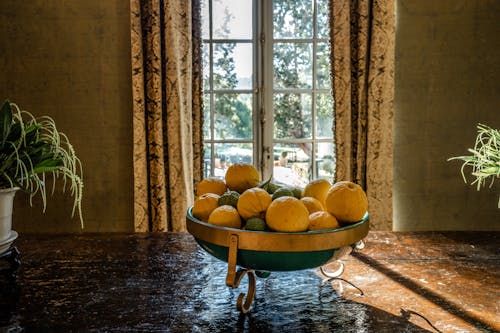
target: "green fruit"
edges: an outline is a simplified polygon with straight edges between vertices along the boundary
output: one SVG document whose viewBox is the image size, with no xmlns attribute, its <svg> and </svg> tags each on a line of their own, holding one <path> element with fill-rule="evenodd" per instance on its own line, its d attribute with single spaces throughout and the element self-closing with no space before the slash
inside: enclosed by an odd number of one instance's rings
<svg viewBox="0 0 500 333">
<path fill-rule="evenodd" d="M 303 189 L 299 187 L 294 187 L 290 190 L 292 190 L 293 196 L 297 198 L 297 199 L 301 199 L 302 197 L 302 195 Z"/>
<path fill-rule="evenodd" d="M 269 194 L 273 194 L 274 192 L 280 188 L 281 188 L 281 186 L 269 181 L 266 182 L 260 186 L 262 188 L 268 192 Z"/>
<path fill-rule="evenodd" d="M 274 192 L 274 193 L 272 197 L 272 200 L 274 200 L 280 197 L 287 196 L 294 197 L 294 195 L 291 189 L 289 188 L 281 188 Z"/>
<path fill-rule="evenodd" d="M 269 192 L 267 193 L 273 194 L 278 190 L 283 187 L 281 187 L 281 186 L 271 182 L 271 184 L 270 182 L 267 189 L 265 189 Z"/>
<path fill-rule="evenodd" d="M 233 208 L 237 208 L 237 204 L 239 199 L 239 193 L 235 191 L 230 191 L 223 194 L 223 195 L 219 197 L 218 202 L 218 206 L 229 205 L 235 207 Z"/>
<path fill-rule="evenodd" d="M 265 231 L 267 227 L 265 222 L 263 219 L 259 218 L 251 218 L 246 221 L 245 230 L 260 231 Z"/>
</svg>

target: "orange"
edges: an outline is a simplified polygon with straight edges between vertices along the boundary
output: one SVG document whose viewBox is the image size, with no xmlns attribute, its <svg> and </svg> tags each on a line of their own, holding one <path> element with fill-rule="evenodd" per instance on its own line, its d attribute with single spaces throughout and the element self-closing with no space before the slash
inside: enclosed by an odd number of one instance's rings
<svg viewBox="0 0 500 333">
<path fill-rule="evenodd" d="M 218 206 L 218 202 L 219 196 L 215 194 L 211 193 L 205 193 L 198 197 L 194 202 L 192 212 L 193 216 L 207 223 L 209 217 L 213 210 L 215 210 Z"/>
<path fill-rule="evenodd" d="M 225 175 L 225 180 L 227 187 L 231 190 L 237 191 L 238 193 L 242 193 L 246 190 L 250 188 L 255 187 L 259 185 L 260 178 L 258 170 L 254 166 L 250 164 L 241 163 L 237 163 L 230 166 L 227 171 Z"/>
<path fill-rule="evenodd" d="M 245 191 L 241 194 L 237 203 L 237 209 L 242 218 L 246 220 L 253 217 L 265 218 L 266 211 L 272 200 L 271 195 L 265 190 L 261 188 L 255 187 L 249 189 Z"/>
<path fill-rule="evenodd" d="M 302 194 L 302 197 L 313 197 L 320 201 L 323 206 L 325 206 L 325 202 L 326 196 L 331 186 L 331 183 L 326 179 L 318 179 L 312 181 L 306 185 Z"/>
<path fill-rule="evenodd" d="M 307 230 L 309 223 L 309 213 L 303 202 L 296 198 L 287 196 L 283 197 L 280 197 L 271 202 L 266 213 L 266 222 L 269 228 L 272 230 L 280 232 L 301 232 Z"/>
<path fill-rule="evenodd" d="M 368 200 L 365 191 L 358 184 L 348 181 L 340 181 L 333 185 L 327 194 L 325 205 L 326 210 L 333 215 L 339 220 L 343 222 L 348 222 L 350 223 L 360 221 L 365 214 L 368 208 Z"/>
<path fill-rule="evenodd" d="M 318 211 L 309 215 L 309 225 L 308 230 L 320 230 L 325 229 L 336 228 L 340 226 L 339 223 L 335 217 L 329 213 L 325 211 Z"/>
<path fill-rule="evenodd" d="M 305 205 L 309 212 L 309 214 L 311 214 L 318 211 L 322 211 L 324 210 L 323 206 L 319 200 L 315 198 L 311 197 L 304 197 L 300 199 L 304 204 Z"/>
<path fill-rule="evenodd" d="M 213 210 L 208 219 L 208 223 L 219 226 L 233 228 L 240 229 L 242 225 L 240 217 L 237 210 L 233 207 L 229 205 L 223 205 Z"/>
<path fill-rule="evenodd" d="M 220 195 L 224 194 L 227 190 L 226 184 L 225 183 L 223 179 L 217 178 L 211 177 L 213 178 L 206 178 L 201 181 L 197 186 L 196 191 L 196 196 L 199 196 L 206 193 L 213 193 L 219 195 Z"/>
</svg>

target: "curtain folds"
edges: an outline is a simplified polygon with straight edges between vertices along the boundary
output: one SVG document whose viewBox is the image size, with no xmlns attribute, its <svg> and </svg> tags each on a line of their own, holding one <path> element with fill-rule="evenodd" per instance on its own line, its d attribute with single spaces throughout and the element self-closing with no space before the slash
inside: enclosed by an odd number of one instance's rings
<svg viewBox="0 0 500 333">
<path fill-rule="evenodd" d="M 200 6 L 198 0 L 189 1 L 179 0 L 130 0 L 131 12 L 132 79 L 133 87 L 133 113 L 134 221 L 135 231 L 185 231 L 185 212 L 194 199 L 194 186 L 202 178 L 202 119 Z"/>
<path fill-rule="evenodd" d="M 395 29 L 394 0 L 329 0 L 332 74 L 332 92 L 334 97 L 336 161 L 336 170 L 335 181 L 350 180 L 359 183 L 366 191 L 368 196 L 371 228 L 375 230 L 392 230 L 392 168 L 393 164 L 392 141 L 393 100 L 394 92 L 394 51 Z"/>
</svg>

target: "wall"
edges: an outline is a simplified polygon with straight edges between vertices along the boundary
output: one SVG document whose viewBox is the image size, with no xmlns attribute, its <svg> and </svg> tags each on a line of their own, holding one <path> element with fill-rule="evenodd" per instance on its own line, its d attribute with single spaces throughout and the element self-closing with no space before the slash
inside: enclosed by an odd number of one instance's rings
<svg viewBox="0 0 500 333">
<path fill-rule="evenodd" d="M 459 161 L 446 162 L 448 157 L 468 154 L 467 149 L 473 147 L 476 135 L 476 124 L 482 122 L 500 130 L 500 92 L 498 80 L 500 76 L 500 1 L 494 0 L 447 0 L 431 1 L 397 0 L 395 122 L 394 129 L 394 229 L 401 230 L 500 230 L 500 211 L 497 207 L 500 191 L 499 180 L 491 190 L 487 188 L 477 192 L 474 186 L 466 185 L 461 178 Z"/>
<path fill-rule="evenodd" d="M 45 0 L 22 1 L 16 0 L 1 0 L 0 5 L 0 68 L 1 72 L 0 89 L 0 98 L 7 98 L 21 107 L 37 115 L 49 115 L 55 119 L 59 129 L 68 135 L 83 164 L 85 184 L 83 206 L 86 231 L 131 231 L 133 227 L 132 185 L 133 181 L 132 154 L 130 53 L 129 1 L 115 0 L 87 0 L 83 1 Z M 72 199 L 59 193 L 49 200 L 46 214 L 42 213 L 40 200 L 35 200 L 33 209 L 29 206 L 26 193 L 17 193 L 13 229 L 23 232 L 71 232 L 80 230 L 78 218 L 70 218 Z"/>
<path fill-rule="evenodd" d="M 500 61 L 500 27 L 496 20 L 500 17 L 500 1 L 492 0 L 473 1 L 451 0 L 429 1 L 397 0 L 396 77 L 394 140 L 394 227 L 398 230 L 440 230 L 445 229 L 500 230 L 500 210 L 496 208 L 500 191 L 499 185 L 477 192 L 474 187 L 464 184 L 459 173 L 460 162 L 446 162 L 447 157 L 465 154 L 474 141 L 478 121 L 500 129 L 499 91 Z M 86 231 L 131 231 L 133 227 L 132 183 L 133 175 L 132 161 L 129 23 L 129 2 L 118 0 L 65 1 L 61 0 L 2 0 L 0 4 L 0 68 L 2 75 L 0 82 L 0 97 L 9 99 L 35 114 L 49 114 L 57 121 L 58 127 L 68 134 L 84 165 L 85 181 L 84 214 Z M 14 229 L 24 232 L 50 232 L 79 231 L 79 220 L 70 218 L 71 199 L 59 194 L 49 200 L 46 213 L 42 214 L 39 199 L 31 209 L 24 193 L 16 196 Z"/>
</svg>

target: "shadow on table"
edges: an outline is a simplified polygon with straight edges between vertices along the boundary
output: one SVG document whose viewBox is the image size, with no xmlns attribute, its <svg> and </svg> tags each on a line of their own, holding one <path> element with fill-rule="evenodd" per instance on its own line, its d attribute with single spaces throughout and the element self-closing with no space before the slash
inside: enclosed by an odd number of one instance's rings
<svg viewBox="0 0 500 333">
<path fill-rule="evenodd" d="M 207 303 L 197 318 L 198 326 L 195 328 L 212 332 L 341 332 L 347 333 L 352 332 L 437 332 L 429 325 L 427 329 L 423 328 L 427 325 L 424 320 L 416 319 L 417 322 L 422 322 L 422 328 L 409 321 L 409 313 L 404 313 L 400 316 L 385 311 L 365 304 L 346 299 L 339 295 L 330 282 L 326 281 L 318 285 L 317 276 L 304 272 L 300 274 L 288 273 L 273 273 L 269 279 L 258 281 L 257 294 L 249 314 L 243 315 L 236 312 L 235 303 L 238 293 L 245 290 L 234 291 L 229 300 L 221 301 L 217 303 Z M 232 307 L 231 311 L 227 311 L 228 306 Z"/>
<path fill-rule="evenodd" d="M 14 320 L 13 316 L 16 311 L 20 296 L 20 290 L 17 284 L 11 282 L 7 282 L 0 278 L 0 332 L 3 332 L 4 328 L 7 327 L 7 332 L 14 332 L 10 328 L 14 326 L 13 320 Z"/>
<path fill-rule="evenodd" d="M 496 329 L 492 327 L 487 323 L 471 314 L 469 314 L 463 309 L 452 302 L 433 291 L 422 286 L 416 283 L 410 279 L 389 268 L 382 263 L 374 259 L 359 252 L 353 252 L 351 255 L 357 259 L 383 274 L 387 277 L 409 289 L 433 303 L 449 313 L 467 322 L 480 330 L 488 332 L 496 332 Z"/>
</svg>

